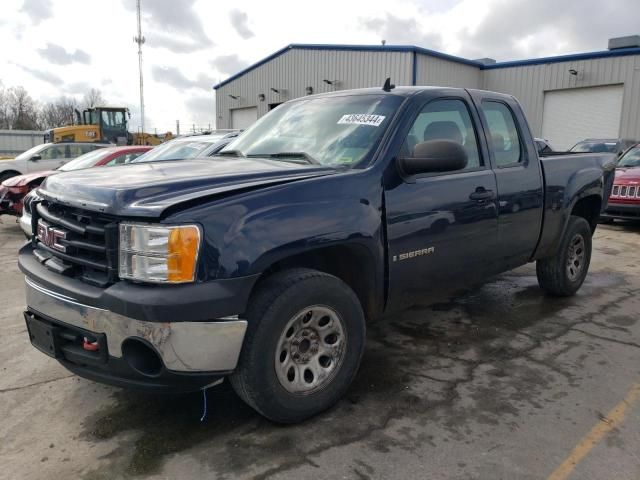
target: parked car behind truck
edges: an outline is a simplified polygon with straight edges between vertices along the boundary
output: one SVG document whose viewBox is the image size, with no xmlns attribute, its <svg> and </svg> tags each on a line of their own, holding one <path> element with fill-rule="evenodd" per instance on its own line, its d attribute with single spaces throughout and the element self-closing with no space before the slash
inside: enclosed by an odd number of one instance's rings
<svg viewBox="0 0 640 480">
<path fill-rule="evenodd" d="M 45 143 L 34 147 L 24 152 L 11 160 L 3 161 L 0 164 L 0 183 L 9 178 L 19 175 L 30 173 L 56 169 L 73 159 L 97 149 L 109 146 L 109 144 L 89 143 Z"/>
<path fill-rule="evenodd" d="M 620 156 L 632 146 L 638 142 L 636 140 L 616 138 L 618 139 L 600 139 L 590 138 L 579 142 L 572 147 L 568 152 L 577 153 L 614 153 L 619 156 Z"/>
<path fill-rule="evenodd" d="M 178 160 L 183 160 L 189 158 L 204 157 L 211 156 L 217 153 L 225 146 L 241 133 L 237 130 L 235 131 L 224 131 L 205 134 L 193 135 L 178 137 L 167 142 L 147 154 L 136 159 L 136 163 L 142 162 Z"/>
<path fill-rule="evenodd" d="M 70 171 L 98 166 L 110 166 L 128 163 L 153 147 L 133 146 L 131 147 L 110 147 L 94 150 L 78 157 L 54 170 L 47 170 L 11 177 L 0 183 L 0 214 L 6 214 L 18 216 L 22 215 L 24 197 L 32 190 L 37 187 L 49 176 L 66 171 Z"/>
<path fill-rule="evenodd" d="M 602 217 L 603 221 L 608 222 L 612 222 L 615 220 L 625 220 L 640 221 L 640 143 L 632 147 L 621 157 L 616 169 L 614 183 L 607 207 Z"/>
<path fill-rule="evenodd" d="M 590 154 L 539 158 L 523 112 L 514 97 L 489 92 L 451 88 L 391 87 L 335 92 L 289 101 L 270 112 L 214 158 L 128 165 L 124 176 L 117 169 L 71 172 L 49 178 L 34 202 L 33 240 L 19 251 L 19 264 L 26 277 L 27 305 L 25 316 L 32 344 L 80 376 L 115 385 L 173 392 L 204 389 L 228 377 L 241 398 L 262 414 L 276 422 L 297 422 L 327 409 L 344 394 L 357 372 L 365 343 L 366 320 L 423 301 L 428 293 L 459 287 L 535 260 L 539 286 L 551 295 L 572 295 L 581 287 L 589 268 L 593 233 L 611 187 L 615 154 Z M 434 217 L 444 220 L 434 229 Z"/>
</svg>

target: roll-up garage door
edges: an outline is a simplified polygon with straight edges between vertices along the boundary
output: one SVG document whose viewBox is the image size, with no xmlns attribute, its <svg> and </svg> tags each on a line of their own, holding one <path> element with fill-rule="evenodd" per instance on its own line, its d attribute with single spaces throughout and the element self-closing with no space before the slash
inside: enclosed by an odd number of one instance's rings
<svg viewBox="0 0 640 480">
<path fill-rule="evenodd" d="M 237 129 L 245 129 L 254 123 L 257 119 L 257 107 L 250 107 L 246 108 L 231 109 L 231 122 L 232 128 Z"/>
<path fill-rule="evenodd" d="M 567 150 L 579 141 L 588 138 L 619 138 L 623 91 L 623 85 L 610 85 L 606 86 L 558 90 L 545 92 L 544 101 L 542 133 L 543 138 L 547 139 L 555 150 Z"/>
</svg>

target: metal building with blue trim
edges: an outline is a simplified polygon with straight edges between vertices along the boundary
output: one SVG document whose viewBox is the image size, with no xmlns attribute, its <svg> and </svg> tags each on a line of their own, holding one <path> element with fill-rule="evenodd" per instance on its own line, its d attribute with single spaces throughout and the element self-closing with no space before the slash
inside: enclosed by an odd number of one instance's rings
<svg viewBox="0 0 640 480">
<path fill-rule="evenodd" d="M 612 40 L 608 43 L 617 47 L 602 51 L 507 62 L 494 62 L 489 59 L 471 60 L 415 46 L 405 45 L 349 45 L 291 44 L 214 86 L 216 94 L 216 119 L 218 128 L 245 128 L 282 102 L 314 93 L 382 85 L 385 78 L 390 77 L 396 85 L 434 85 L 486 89 L 515 95 L 521 102 L 536 136 L 548 138 L 556 149 L 568 148 L 574 140 L 589 137 L 616 137 L 640 139 L 640 35 Z"/>
</svg>

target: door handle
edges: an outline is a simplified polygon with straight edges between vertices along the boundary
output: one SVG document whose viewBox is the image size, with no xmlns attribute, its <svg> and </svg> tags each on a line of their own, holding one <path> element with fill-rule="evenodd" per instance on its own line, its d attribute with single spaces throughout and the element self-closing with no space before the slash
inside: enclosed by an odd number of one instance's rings
<svg viewBox="0 0 640 480">
<path fill-rule="evenodd" d="M 492 190 L 487 190 L 483 187 L 478 187 L 474 192 L 469 195 L 469 199 L 477 201 L 482 201 L 494 198 L 494 194 Z"/>
</svg>

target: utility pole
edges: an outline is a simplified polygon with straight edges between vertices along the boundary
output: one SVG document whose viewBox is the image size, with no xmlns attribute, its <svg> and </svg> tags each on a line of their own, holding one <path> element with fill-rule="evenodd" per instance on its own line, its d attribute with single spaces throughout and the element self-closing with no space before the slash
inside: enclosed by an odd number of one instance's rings
<svg viewBox="0 0 640 480">
<path fill-rule="evenodd" d="M 176 120 L 176 135 L 179 136 L 180 134 L 180 121 L 178 120 Z"/>
<path fill-rule="evenodd" d="M 145 42 L 145 38 L 142 34 L 141 23 L 141 11 L 140 0 L 136 0 L 137 16 L 137 31 L 138 33 L 136 37 L 134 37 L 134 42 L 138 44 L 139 70 L 139 79 L 140 101 L 141 125 L 141 129 L 143 133 L 145 131 L 144 122 L 145 122 L 144 105 L 143 82 L 143 71 L 142 50 L 142 46 Z"/>
</svg>

